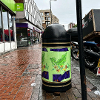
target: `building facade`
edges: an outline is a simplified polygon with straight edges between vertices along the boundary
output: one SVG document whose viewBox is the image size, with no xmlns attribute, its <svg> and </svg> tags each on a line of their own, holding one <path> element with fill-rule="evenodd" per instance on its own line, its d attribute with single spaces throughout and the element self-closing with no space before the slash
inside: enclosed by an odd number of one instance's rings
<svg viewBox="0 0 100 100">
<path fill-rule="evenodd" d="M 0 0 L 0 54 L 7 52 L 11 50 L 13 50 L 17 48 L 16 36 L 16 32 L 15 19 L 16 12 L 15 9 L 15 1 L 13 0 Z"/>
<path fill-rule="evenodd" d="M 15 0 L 16 4 L 17 7 L 15 7 L 19 9 L 16 9 L 16 31 L 17 35 L 16 33 L 17 40 L 17 44 L 18 48 L 20 46 L 26 46 L 34 44 L 34 42 L 40 41 L 40 38 L 42 30 L 42 20 L 40 12 L 35 2 L 33 1 L 35 0 Z"/>
<path fill-rule="evenodd" d="M 42 18 L 42 26 L 45 28 L 49 25 L 51 24 L 51 16 L 52 10 L 50 14 L 50 10 L 40 10 Z M 59 23 L 59 19 L 54 15 L 52 13 L 52 24 Z"/>
</svg>

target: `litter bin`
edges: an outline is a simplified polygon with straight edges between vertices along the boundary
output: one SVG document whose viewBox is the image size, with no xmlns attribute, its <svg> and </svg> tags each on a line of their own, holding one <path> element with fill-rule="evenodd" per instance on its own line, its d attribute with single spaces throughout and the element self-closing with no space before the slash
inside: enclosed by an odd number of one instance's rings
<svg viewBox="0 0 100 100">
<path fill-rule="evenodd" d="M 70 40 L 70 35 L 68 34 L 67 33 L 63 26 L 59 24 L 52 24 L 46 28 L 42 36 L 42 88 L 48 92 L 62 92 L 66 91 L 71 88 L 71 57 Z"/>
</svg>

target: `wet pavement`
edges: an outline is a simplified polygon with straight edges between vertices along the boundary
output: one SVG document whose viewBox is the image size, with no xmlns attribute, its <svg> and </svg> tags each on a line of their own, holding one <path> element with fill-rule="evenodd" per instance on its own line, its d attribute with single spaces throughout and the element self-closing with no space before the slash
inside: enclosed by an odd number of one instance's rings
<svg viewBox="0 0 100 100">
<path fill-rule="evenodd" d="M 33 91 L 33 87 L 31 85 L 32 83 L 36 83 L 36 77 L 38 80 L 37 76 L 41 74 L 41 46 L 37 45 L 35 45 L 32 47 L 20 48 L 20 49 L 13 51 L 7 53 L 1 56 L 0 57 L 0 100 L 30 100 L 31 98 L 31 96 Z M 38 83 L 39 85 L 39 82 Z"/>
<path fill-rule="evenodd" d="M 41 73 L 41 44 L 36 44 L 36 45 L 28 47 L 18 48 L 17 50 L 9 52 L 5 54 L 0 56 L 0 100 L 82 100 L 81 93 L 81 86 L 80 75 L 79 70 L 75 67 L 78 66 L 77 62 L 74 62 L 72 59 L 72 88 L 69 90 L 65 92 L 59 93 L 59 95 L 55 95 L 54 93 L 47 93 L 46 91 L 42 90 Z M 94 94 L 94 90 L 91 90 L 95 87 L 94 86 L 91 82 L 87 80 L 87 100 L 100 100 L 100 96 Z"/>
<path fill-rule="evenodd" d="M 96 88 L 97 86 L 97 90 L 99 90 L 100 92 L 100 75 L 97 75 L 97 70 L 93 69 L 85 68 L 85 72 L 87 80 L 91 82 Z M 80 71 L 79 64 L 80 63 L 72 58 L 72 63 L 74 63 L 74 64 L 73 68 L 79 71 Z"/>
</svg>

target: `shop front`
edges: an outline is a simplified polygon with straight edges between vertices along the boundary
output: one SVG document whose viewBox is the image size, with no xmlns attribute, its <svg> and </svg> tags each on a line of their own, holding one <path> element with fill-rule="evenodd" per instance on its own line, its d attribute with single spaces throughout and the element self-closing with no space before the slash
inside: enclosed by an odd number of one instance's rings
<svg viewBox="0 0 100 100">
<path fill-rule="evenodd" d="M 14 0 L 0 0 L 0 54 L 4 53 L 8 51 L 13 50 L 17 48 L 16 38 L 15 35 L 16 37 L 16 33 L 15 18 L 16 13 L 15 10 L 15 4 Z"/>
<path fill-rule="evenodd" d="M 16 33 L 17 42 L 17 46 L 19 47 L 23 47 L 32 45 L 39 42 L 40 33 L 39 29 L 38 29 L 34 26 L 29 23 L 16 23 L 16 31 L 17 35 Z"/>
</svg>

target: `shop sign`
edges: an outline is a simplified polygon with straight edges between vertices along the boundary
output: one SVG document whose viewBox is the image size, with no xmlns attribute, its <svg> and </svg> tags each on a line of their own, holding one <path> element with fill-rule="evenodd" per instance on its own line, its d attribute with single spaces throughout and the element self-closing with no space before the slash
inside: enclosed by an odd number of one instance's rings
<svg viewBox="0 0 100 100">
<path fill-rule="evenodd" d="M 16 13 L 15 10 L 15 1 L 13 0 L 0 0 L 3 4 L 7 6 L 9 9 L 15 13 Z"/>
<path fill-rule="evenodd" d="M 16 3 L 16 7 L 15 5 L 16 11 L 23 11 L 24 9 L 23 3 Z"/>
</svg>

